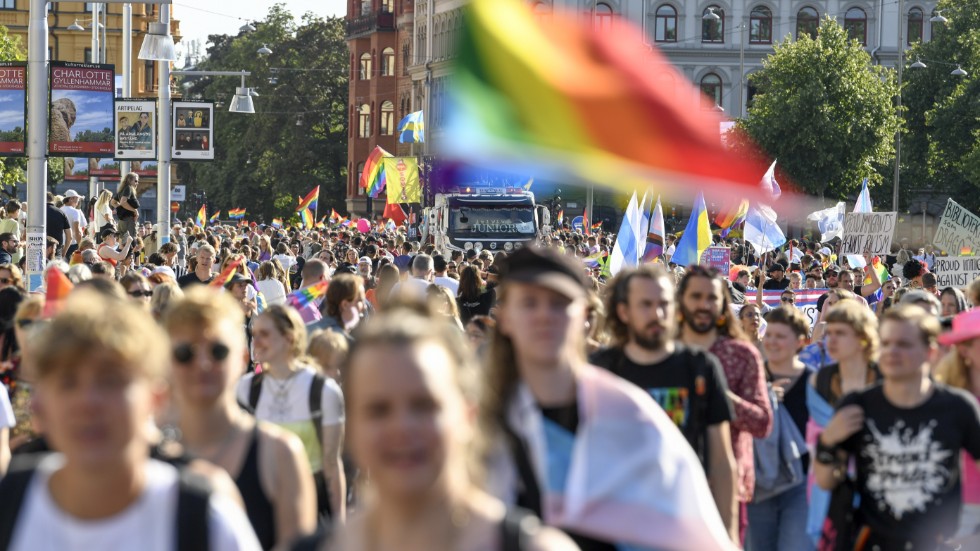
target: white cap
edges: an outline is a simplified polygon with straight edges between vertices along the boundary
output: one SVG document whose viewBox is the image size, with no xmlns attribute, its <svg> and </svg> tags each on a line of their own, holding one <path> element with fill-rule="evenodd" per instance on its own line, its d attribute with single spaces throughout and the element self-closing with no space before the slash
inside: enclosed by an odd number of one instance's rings
<svg viewBox="0 0 980 551">
<path fill-rule="evenodd" d="M 152 274 L 156 274 L 161 273 L 167 275 L 176 280 L 177 278 L 174 271 L 168 266 L 161 266 L 154 268 Z"/>
<path fill-rule="evenodd" d="M 66 191 L 63 197 L 66 198 L 70 198 L 83 197 L 82 195 L 78 194 L 75 190 L 71 189 L 67 190 L 69 191 Z"/>
</svg>

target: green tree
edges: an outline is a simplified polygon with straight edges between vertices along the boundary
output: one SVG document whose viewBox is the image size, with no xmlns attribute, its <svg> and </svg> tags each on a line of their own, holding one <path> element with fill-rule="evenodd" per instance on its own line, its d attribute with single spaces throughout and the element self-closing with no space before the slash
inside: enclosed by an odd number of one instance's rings
<svg viewBox="0 0 980 551">
<path fill-rule="evenodd" d="M 226 107 L 215 109 L 215 161 L 208 163 L 178 163 L 178 175 L 191 189 L 203 189 L 214 208 L 247 208 L 250 219 L 290 216 L 298 198 L 319 184 L 321 190 L 318 210 L 321 216 L 332 208 L 344 210 L 346 175 L 347 108 L 349 56 L 345 40 L 345 26 L 342 18 L 321 18 L 307 13 L 298 23 L 282 5 L 275 5 L 264 20 L 255 24 L 257 31 L 236 36 L 212 35 L 207 59 L 195 68 L 202 70 L 248 70 L 247 85 L 258 89 L 259 96 L 254 99 L 256 114 L 229 113 Z M 192 80 L 185 95 L 229 102 L 232 90 L 241 84 L 237 76 Z M 268 57 L 258 56 L 255 51 L 266 43 L 275 51 Z"/>
<path fill-rule="evenodd" d="M 855 192 L 864 177 L 869 177 L 872 183 L 882 181 L 875 169 L 894 157 L 893 139 L 901 124 L 892 102 L 898 91 L 892 70 L 872 65 L 870 56 L 856 40 L 849 39 L 846 31 L 833 20 L 827 18 L 821 23 L 816 40 L 804 35 L 797 41 L 788 40 L 775 47 L 775 52 L 764 61 L 763 69 L 749 77 L 758 90 L 747 118 L 738 122 L 739 127 L 769 155 L 779 160 L 780 166 L 803 191 L 821 197 L 843 198 Z"/>
<path fill-rule="evenodd" d="M 903 140 L 902 169 L 903 195 L 907 198 L 920 190 L 951 196 L 972 210 L 980 210 L 980 75 L 980 4 L 974 0 L 944 0 L 938 5 L 948 19 L 947 24 L 932 23 L 932 40 L 914 46 L 908 56 L 910 62 L 920 58 L 927 68 L 907 69 L 904 74 L 903 101 L 907 108 L 908 133 Z M 967 76 L 950 75 L 958 64 L 967 72 Z"/>
</svg>

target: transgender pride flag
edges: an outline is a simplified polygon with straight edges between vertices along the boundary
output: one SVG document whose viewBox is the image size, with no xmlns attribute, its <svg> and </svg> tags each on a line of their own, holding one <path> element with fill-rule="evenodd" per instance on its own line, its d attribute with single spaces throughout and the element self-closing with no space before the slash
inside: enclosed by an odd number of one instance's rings
<svg viewBox="0 0 980 551">
<path fill-rule="evenodd" d="M 659 196 L 651 217 L 649 231 L 647 235 L 647 242 L 641 260 L 641 264 L 651 262 L 655 259 L 663 254 L 665 241 L 665 226 L 662 206 Z"/>
</svg>

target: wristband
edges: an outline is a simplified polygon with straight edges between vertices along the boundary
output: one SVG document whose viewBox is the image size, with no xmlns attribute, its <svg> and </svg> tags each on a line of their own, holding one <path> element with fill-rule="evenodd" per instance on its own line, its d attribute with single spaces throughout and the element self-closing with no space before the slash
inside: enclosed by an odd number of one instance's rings
<svg viewBox="0 0 980 551">
<path fill-rule="evenodd" d="M 838 446 L 828 446 L 823 443 L 822 438 L 818 437 L 816 449 L 816 461 L 823 464 L 834 464 L 838 462 L 837 454 Z"/>
</svg>

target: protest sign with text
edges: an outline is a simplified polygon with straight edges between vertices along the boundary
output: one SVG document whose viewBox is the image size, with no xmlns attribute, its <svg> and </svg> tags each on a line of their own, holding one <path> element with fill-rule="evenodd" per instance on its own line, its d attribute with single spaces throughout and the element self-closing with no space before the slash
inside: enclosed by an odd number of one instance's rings
<svg viewBox="0 0 980 551">
<path fill-rule="evenodd" d="M 965 288 L 976 279 L 980 278 L 980 257 L 963 256 L 959 257 L 953 257 L 951 256 L 941 257 L 936 256 L 934 262 L 933 267 L 933 271 L 937 279 L 937 287 L 941 289 L 946 287 Z"/>
<path fill-rule="evenodd" d="M 939 223 L 933 243 L 942 250 L 954 254 L 960 253 L 964 248 L 980 252 L 980 218 L 950 198 Z"/>
<path fill-rule="evenodd" d="M 871 213 L 849 213 L 845 214 L 842 243 L 841 255 L 861 255 L 865 254 L 880 255 L 890 254 L 891 245 L 895 227 L 896 217 L 896 212 L 873 212 Z"/>
</svg>

